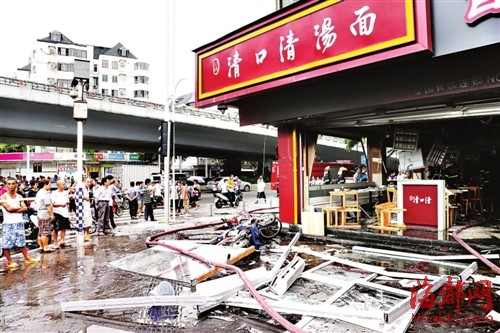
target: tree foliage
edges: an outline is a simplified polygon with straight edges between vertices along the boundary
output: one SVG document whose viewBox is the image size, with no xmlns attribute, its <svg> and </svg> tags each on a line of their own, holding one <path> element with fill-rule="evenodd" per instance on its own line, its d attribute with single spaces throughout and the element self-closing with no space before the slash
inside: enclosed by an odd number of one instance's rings
<svg viewBox="0 0 500 333">
<path fill-rule="evenodd" d="M 0 143 L 0 153 L 19 152 L 26 152 L 27 149 L 26 146 L 18 144 L 6 144 Z"/>
</svg>

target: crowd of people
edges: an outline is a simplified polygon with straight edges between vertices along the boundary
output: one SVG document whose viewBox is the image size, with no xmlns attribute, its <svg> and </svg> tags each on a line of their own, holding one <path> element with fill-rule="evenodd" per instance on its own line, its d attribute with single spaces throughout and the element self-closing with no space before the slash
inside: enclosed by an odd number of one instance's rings
<svg viewBox="0 0 500 333">
<path fill-rule="evenodd" d="M 40 176 L 29 180 L 24 176 L 17 175 L 16 177 L 0 177 L 0 204 L 1 208 L 0 221 L 2 225 L 2 250 L 7 260 L 8 269 L 14 269 L 19 265 L 12 260 L 10 253 L 12 249 L 18 248 L 24 256 L 27 264 L 34 264 L 36 260 L 29 257 L 26 247 L 25 226 L 25 220 L 31 215 L 36 215 L 38 226 L 37 242 L 42 253 L 50 253 L 66 247 L 66 231 L 72 228 L 71 221 L 76 221 L 76 198 L 77 184 L 73 178 L 60 179 L 57 175 L 53 177 Z M 86 178 L 83 183 L 82 193 L 83 205 L 83 229 L 85 242 L 91 241 L 90 230 L 94 218 L 97 222 L 98 235 L 112 235 L 116 227 L 113 210 L 116 196 L 123 195 L 129 203 L 130 217 L 136 219 L 143 215 L 145 221 L 155 221 L 152 202 L 163 196 L 162 187 L 160 182 L 153 184 L 149 178 L 144 181 L 131 182 L 128 189 L 123 189 L 119 180 L 115 180 L 112 175 L 104 176 L 100 181 L 90 178 Z M 188 189 L 184 180 L 175 185 L 176 198 L 175 203 L 178 213 L 183 205 L 185 214 L 189 212 L 189 201 L 192 196 L 197 202 L 201 191 L 197 183 Z M 194 207 L 199 207 L 198 201 Z"/>
<path fill-rule="evenodd" d="M 347 182 L 346 178 L 349 178 L 348 175 L 352 174 L 352 183 L 367 182 L 369 181 L 368 173 L 366 165 L 362 165 L 358 167 L 355 167 L 351 172 L 345 167 L 340 167 L 337 173 L 337 177 L 338 178 L 334 179 L 331 174 L 331 170 L 330 166 L 326 166 L 322 178 L 316 177 L 312 177 L 310 180 L 309 185 L 315 185 L 338 184 L 342 184 Z"/>
</svg>

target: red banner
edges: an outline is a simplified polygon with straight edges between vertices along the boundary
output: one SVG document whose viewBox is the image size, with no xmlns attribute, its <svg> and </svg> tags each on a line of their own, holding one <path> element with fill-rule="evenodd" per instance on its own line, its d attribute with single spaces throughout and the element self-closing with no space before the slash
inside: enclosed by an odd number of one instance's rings
<svg viewBox="0 0 500 333">
<path fill-rule="evenodd" d="M 255 85 L 261 84 L 317 68 L 338 63 L 370 54 L 415 42 L 416 38 L 415 8 L 412 0 L 363 0 L 359 1 L 343 0 L 331 0 L 322 2 L 278 20 L 207 51 L 197 53 L 198 71 L 197 101 L 249 87 L 256 91 Z"/>
</svg>

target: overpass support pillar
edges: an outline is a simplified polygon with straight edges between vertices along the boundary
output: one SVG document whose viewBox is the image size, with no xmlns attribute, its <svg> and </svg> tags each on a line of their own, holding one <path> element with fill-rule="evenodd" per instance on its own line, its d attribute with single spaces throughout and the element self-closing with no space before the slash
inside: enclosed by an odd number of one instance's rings
<svg viewBox="0 0 500 333">
<path fill-rule="evenodd" d="M 278 130 L 278 156 L 279 178 L 279 188 L 280 218 L 284 223 L 299 224 L 302 210 L 307 209 L 308 195 L 309 190 L 308 183 L 308 176 L 312 168 L 312 164 L 314 160 L 317 135 L 310 133 L 303 133 L 295 128 L 280 127 Z"/>
</svg>

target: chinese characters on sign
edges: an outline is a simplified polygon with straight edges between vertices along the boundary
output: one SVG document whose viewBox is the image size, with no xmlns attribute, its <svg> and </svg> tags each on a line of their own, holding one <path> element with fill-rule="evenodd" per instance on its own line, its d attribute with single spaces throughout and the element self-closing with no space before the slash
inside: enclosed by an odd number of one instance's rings
<svg viewBox="0 0 500 333">
<path fill-rule="evenodd" d="M 202 99 L 247 86 L 279 78 L 288 75 L 335 63 L 379 51 L 415 42 L 414 14 L 413 1 L 409 0 L 386 1 L 366 0 L 358 1 L 342 0 L 329 0 L 318 4 L 222 45 L 212 50 L 198 54 L 198 98 Z"/>
<path fill-rule="evenodd" d="M 411 316 L 413 320 L 419 322 L 425 321 L 431 323 L 448 323 L 463 324 L 493 321 L 491 316 L 475 316 L 465 315 L 460 318 L 460 312 L 463 307 L 472 307 L 479 308 L 487 312 L 493 309 L 491 282 L 487 280 L 476 281 L 470 284 L 467 289 L 463 281 L 457 280 L 454 284 L 451 276 L 448 276 L 448 281 L 436 292 L 431 291 L 432 285 L 426 276 L 423 281 L 417 280 L 417 285 L 411 287 L 410 305 L 412 309 L 416 309 L 418 304 L 420 308 L 429 310 L 438 308 L 440 309 L 445 308 L 446 313 L 437 315 L 434 314 L 429 316 L 420 314 Z M 418 290 L 424 290 L 423 298 L 417 299 Z M 453 306 L 454 310 L 450 310 L 450 306 Z"/>
<path fill-rule="evenodd" d="M 471 24 L 483 17 L 489 14 L 500 13 L 500 0 L 468 0 L 468 7 L 464 18 L 467 23 Z"/>
<path fill-rule="evenodd" d="M 429 196 L 423 197 L 419 197 L 418 195 L 416 196 L 409 196 L 409 200 L 415 204 L 431 204 L 432 198 Z"/>
</svg>

